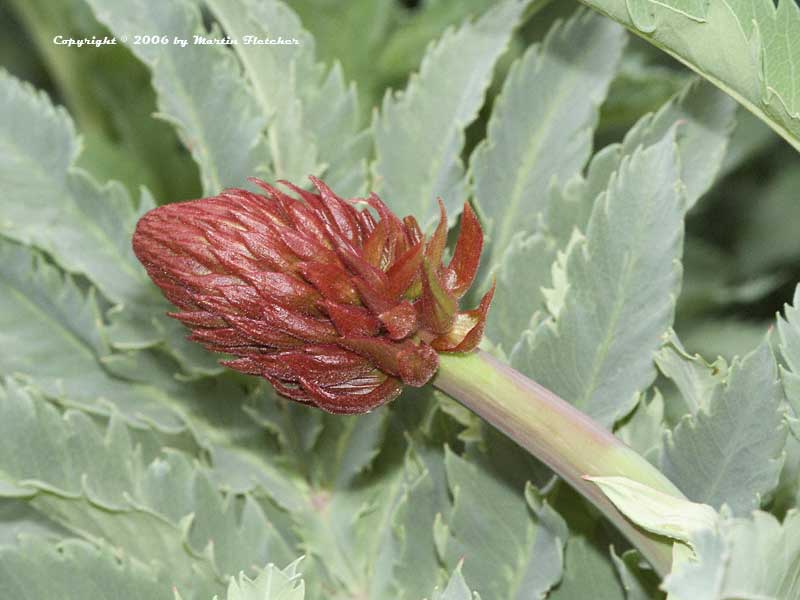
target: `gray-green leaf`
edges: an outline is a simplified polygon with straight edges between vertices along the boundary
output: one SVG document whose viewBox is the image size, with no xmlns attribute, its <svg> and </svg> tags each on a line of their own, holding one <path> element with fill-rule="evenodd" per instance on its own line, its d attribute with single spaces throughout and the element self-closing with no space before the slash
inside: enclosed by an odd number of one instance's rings
<svg viewBox="0 0 800 600">
<path fill-rule="evenodd" d="M 786 397 L 796 417 L 791 421 L 793 430 L 796 434 L 800 438 L 800 391 L 800 284 L 795 291 L 792 305 L 786 304 L 784 310 L 784 316 L 777 319 L 777 327 L 780 341 L 779 348 L 787 366 L 781 366 L 780 370 Z"/>
<path fill-rule="evenodd" d="M 677 564 L 663 583 L 663 588 L 668 591 L 670 600 L 725 600 L 735 598 L 788 600 L 800 596 L 800 581 L 797 576 L 800 565 L 800 513 L 792 509 L 781 524 L 772 514 L 756 511 L 750 519 L 724 518 L 717 529 L 700 531 L 691 540 L 697 559 Z"/>
<path fill-rule="evenodd" d="M 486 139 L 476 148 L 470 160 L 476 202 L 481 214 L 490 224 L 488 231 L 489 243 L 482 259 L 483 265 L 492 266 L 510 245 L 513 235 L 521 231 L 536 232 L 538 216 L 545 210 L 551 183 L 556 181 L 562 184 L 580 172 L 591 154 L 593 132 L 598 118 L 598 107 L 605 97 L 610 82 L 614 75 L 626 39 L 623 30 L 607 19 L 584 11 L 580 11 L 564 24 L 559 22 L 550 30 L 541 46 L 535 44 L 513 66 L 494 105 Z"/>
<path fill-rule="evenodd" d="M 36 510 L 74 533 L 91 540 L 103 540 L 145 564 L 157 564 L 168 570 L 175 579 L 212 591 L 219 586 L 217 573 L 231 575 L 257 562 L 289 560 L 296 553 L 269 522 L 259 504 L 251 497 L 224 497 L 212 482 L 207 471 L 181 452 L 164 449 L 150 462 L 144 458 L 141 448 L 133 444 L 129 430 L 118 417 L 113 415 L 106 430 L 102 432 L 85 413 L 69 410 L 62 414 L 49 403 L 9 382 L 0 393 L 0 421 L 3 425 L 0 447 L 0 481 L 5 494 L 28 498 Z M 30 445 L 30 452 L 17 452 L 22 443 Z"/>
<path fill-rule="evenodd" d="M 249 0 L 213 0 L 208 3 L 229 35 L 239 41 L 235 47 L 263 112 L 269 118 L 267 134 L 274 177 L 303 184 L 309 174 L 324 177 L 328 185 L 340 195 L 351 196 L 362 193 L 366 182 L 366 156 L 370 146 L 366 135 L 359 133 L 359 110 L 355 87 L 347 85 L 338 64 L 326 74 L 324 67 L 315 62 L 314 40 L 303 28 L 297 15 L 285 3 L 275 0 L 256 2 Z M 265 46 L 246 43 L 247 37 L 297 39 L 299 44 Z"/>
<path fill-rule="evenodd" d="M 206 45 L 192 43 L 195 35 L 208 38 L 221 37 L 219 30 L 206 31 L 198 5 L 188 0 L 164 0 L 155 4 L 144 0 L 88 0 L 97 18 L 131 49 L 134 54 L 152 69 L 153 84 L 158 96 L 159 116 L 175 125 L 181 140 L 190 151 L 200 168 L 204 192 L 212 196 L 225 187 L 244 185 L 247 177 L 258 174 L 269 161 L 262 133 L 267 121 L 242 74 L 233 52 L 220 44 Z M 136 43 L 136 35 L 167 36 L 170 44 Z M 175 38 L 188 40 L 186 48 L 172 42 Z"/>
<path fill-rule="evenodd" d="M 726 384 L 712 388 L 696 414 L 685 416 L 674 430 L 666 435 L 661 469 L 692 501 L 707 503 L 719 509 L 725 503 L 738 515 L 746 515 L 759 506 L 763 500 L 776 486 L 782 465 L 786 431 L 783 419 L 783 392 L 777 377 L 777 367 L 768 343 L 764 342 L 745 359 L 733 361 Z"/>
<path fill-rule="evenodd" d="M 707 408 L 707 404 L 715 388 L 725 380 L 728 374 L 728 366 L 725 360 L 721 357 L 709 364 L 698 354 L 691 355 L 687 353 L 674 331 L 670 331 L 668 341 L 655 356 L 656 363 L 661 372 L 675 384 L 685 403 L 687 412 L 694 414 L 702 408 Z"/>
<path fill-rule="evenodd" d="M 462 563 L 460 563 L 453 572 L 450 579 L 447 584 L 446 588 L 442 591 L 438 590 L 434 590 L 431 600 L 480 600 L 480 596 L 475 592 L 473 593 L 464 578 L 462 572 Z"/>
<path fill-rule="evenodd" d="M 793 0 L 782 0 L 775 5 L 771 0 L 717 0 L 704 2 L 640 0 L 581 0 L 586 4 L 611 17 L 683 62 L 736 99 L 764 121 L 796 148 L 800 149 L 800 51 L 796 41 L 800 36 L 800 9 Z"/>
<path fill-rule="evenodd" d="M 448 536 L 444 558 L 447 565 L 455 565 L 463 558 L 465 577 L 486 598 L 517 600 L 546 597 L 549 590 L 560 581 L 563 564 L 563 546 L 568 535 L 565 521 L 539 495 L 533 487 L 529 486 L 524 497 L 521 489 L 515 489 L 486 467 L 469 462 L 448 451 L 445 458 L 448 482 L 453 496 L 453 507 L 447 523 Z"/>
<path fill-rule="evenodd" d="M 504 0 L 475 21 L 447 31 L 438 42 L 430 46 L 424 58 L 418 75 L 413 75 L 404 92 L 386 93 L 381 112 L 373 124 L 376 148 L 376 160 L 373 165 L 374 187 L 397 214 L 413 214 L 425 229 L 433 222 L 438 212 L 435 199 L 440 196 L 444 201 L 451 219 L 457 216 L 466 197 L 466 183 L 461 154 L 464 143 L 464 129 L 475 119 L 482 104 L 497 60 L 507 47 L 513 30 L 529 0 Z"/>
<path fill-rule="evenodd" d="M 156 303 L 158 299 L 133 254 L 129 241 L 137 216 L 128 193 L 120 184 L 112 183 L 102 187 L 84 172 L 73 168 L 79 149 L 79 142 L 72 122 L 65 110 L 53 107 L 47 96 L 0 70 L 0 163 L 0 234 L 21 242 L 33 245 L 52 254 L 55 260 L 69 271 L 87 276 L 112 302 Z"/>
<path fill-rule="evenodd" d="M 230 582 L 225 600 L 303 600 L 305 596 L 305 586 L 297 570 L 297 560 L 282 570 L 277 568 L 274 564 L 270 564 L 260 572 L 254 580 L 241 573 L 238 578 L 232 578 Z M 219 600 L 215 595 L 215 600 Z"/>
<path fill-rule="evenodd" d="M 612 175 L 608 189 L 595 203 L 585 237 L 572 244 L 566 259 L 566 297 L 557 317 L 542 324 L 536 331 L 527 333 L 512 355 L 512 364 L 607 426 L 629 412 L 636 403 L 638 391 L 647 388 L 655 377 L 653 357 L 673 319 L 675 301 L 680 285 L 684 203 L 679 180 L 679 168 L 674 136 L 668 135 L 655 145 L 638 149 L 629 157 L 624 157 L 619 171 Z"/>
<path fill-rule="evenodd" d="M 104 545 L 99 547 L 80 540 L 70 540 L 56 544 L 33 537 L 25 537 L 18 546 L 0 547 L 0 593 L 6 598 L 17 600 L 104 600 L 110 598 L 121 600 L 173 600 L 169 586 L 156 579 L 156 570 L 127 556 L 119 556 L 113 548 Z"/>
</svg>

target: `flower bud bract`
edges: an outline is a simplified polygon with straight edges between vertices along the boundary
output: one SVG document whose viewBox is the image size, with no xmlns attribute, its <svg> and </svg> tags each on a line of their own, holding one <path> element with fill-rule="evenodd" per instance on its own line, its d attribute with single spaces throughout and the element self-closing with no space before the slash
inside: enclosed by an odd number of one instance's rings
<svg viewBox="0 0 800 600">
<path fill-rule="evenodd" d="M 447 220 L 442 202 L 440 224 L 427 241 L 413 216 L 400 219 L 374 194 L 364 199 L 342 199 L 317 178 L 311 178 L 316 194 L 282 181 L 289 193 L 257 180 L 252 180 L 265 191 L 262 195 L 241 189 L 226 190 L 218 196 L 162 206 L 148 212 L 138 221 L 132 248 L 154 282 L 180 311 L 170 314 L 191 329 L 191 338 L 211 350 L 234 356 L 223 363 L 235 370 L 267 378 L 281 395 L 335 413 L 363 413 L 396 397 L 404 385 L 423 386 L 438 368 L 438 352 L 469 352 L 480 342 L 493 289 L 488 292 L 475 310 L 459 311 L 459 301 L 475 279 L 483 241 L 481 228 L 474 211 L 465 203 L 460 234 L 448 265 L 442 263 L 447 233 Z"/>
</svg>

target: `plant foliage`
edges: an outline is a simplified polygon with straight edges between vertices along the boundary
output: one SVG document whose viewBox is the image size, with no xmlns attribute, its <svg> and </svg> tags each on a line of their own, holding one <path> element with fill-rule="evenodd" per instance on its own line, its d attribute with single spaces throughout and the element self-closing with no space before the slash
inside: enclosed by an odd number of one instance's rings
<svg viewBox="0 0 800 600">
<path fill-rule="evenodd" d="M 0 597 L 26 599 L 340 600 L 400 598 L 406 600 L 654 599 L 797 598 L 800 558 L 800 282 L 796 183 L 800 170 L 800 10 L 793 0 L 585 0 L 584 4 L 522 0 L 328 3 L 322 0 L 71 0 L 60 3 L 14 0 L 1 7 L 0 134 Z M 443 198 L 454 225 L 465 200 L 475 207 L 487 235 L 478 293 L 497 283 L 483 346 L 613 430 L 667 475 L 705 518 L 693 527 L 663 519 L 663 500 L 625 487 L 615 489 L 621 508 L 634 522 L 680 540 L 673 571 L 662 583 L 583 500 L 507 439 L 432 387 L 407 391 L 399 400 L 360 417 L 334 416 L 284 401 L 264 382 L 224 370 L 164 314 L 170 309 L 131 252 L 130 239 L 138 218 L 153 206 L 246 184 L 247 176 L 303 181 L 319 175 L 342 197 L 376 191 L 398 215 L 413 214 L 430 230 Z M 144 34 L 170 39 L 268 37 L 297 38 L 297 45 L 135 43 Z M 68 49 L 52 46 L 57 33 L 113 35 L 126 47 Z"/>
</svg>

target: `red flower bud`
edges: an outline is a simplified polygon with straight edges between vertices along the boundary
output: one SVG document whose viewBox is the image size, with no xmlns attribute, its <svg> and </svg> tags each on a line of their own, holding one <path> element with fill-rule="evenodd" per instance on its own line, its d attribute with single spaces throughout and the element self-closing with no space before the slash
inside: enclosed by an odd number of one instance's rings
<svg viewBox="0 0 800 600">
<path fill-rule="evenodd" d="M 464 208 L 461 231 L 449 266 L 440 262 L 446 245 L 447 223 L 444 207 L 440 201 L 441 221 L 427 242 L 412 216 L 399 220 L 375 194 L 365 199 L 344 200 L 333 193 L 321 180 L 311 178 L 319 193 L 312 193 L 282 181 L 297 197 L 254 179 L 265 192 L 264 196 L 241 189 L 228 189 L 218 196 L 159 207 L 142 216 L 134 235 L 132 248 L 154 282 L 181 312 L 169 313 L 192 330 L 191 338 L 211 350 L 236 356 L 223 363 L 236 370 L 267 378 L 281 395 L 336 413 L 363 413 L 398 396 L 403 385 L 422 386 L 437 372 L 439 352 L 469 352 L 480 342 L 493 290 L 488 291 L 476 310 L 460 312 L 458 302 L 475 279 L 483 240 L 479 221 L 467 203 Z"/>
</svg>

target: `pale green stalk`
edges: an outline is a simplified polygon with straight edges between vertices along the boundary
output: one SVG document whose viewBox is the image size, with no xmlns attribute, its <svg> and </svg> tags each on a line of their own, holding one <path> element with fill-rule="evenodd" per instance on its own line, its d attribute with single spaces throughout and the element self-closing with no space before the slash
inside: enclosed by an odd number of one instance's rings
<svg viewBox="0 0 800 600">
<path fill-rule="evenodd" d="M 548 466 L 598 508 L 642 554 L 663 578 L 671 569 L 672 544 L 670 540 L 650 534 L 636 526 L 614 507 L 597 485 L 584 479 L 583 476 L 623 476 L 679 498 L 685 497 L 658 469 L 592 419 L 548 390 L 482 351 L 467 354 L 441 354 L 439 371 L 433 384 L 467 407 L 508 436 Z"/>
</svg>

